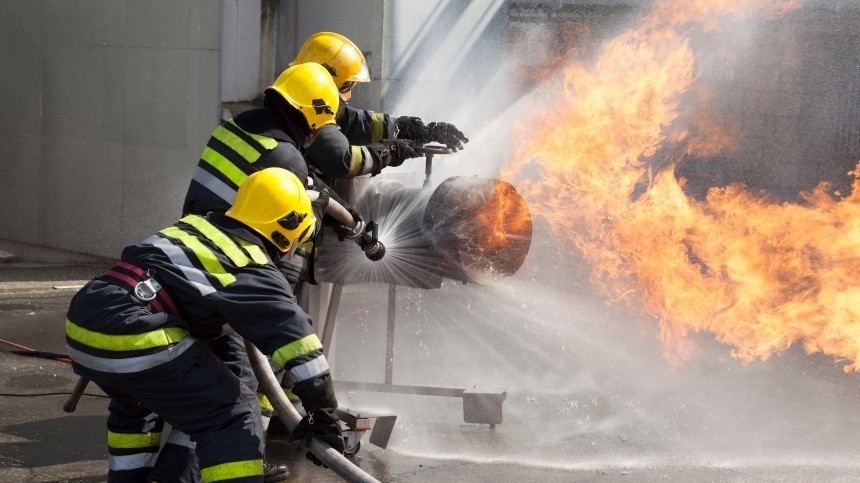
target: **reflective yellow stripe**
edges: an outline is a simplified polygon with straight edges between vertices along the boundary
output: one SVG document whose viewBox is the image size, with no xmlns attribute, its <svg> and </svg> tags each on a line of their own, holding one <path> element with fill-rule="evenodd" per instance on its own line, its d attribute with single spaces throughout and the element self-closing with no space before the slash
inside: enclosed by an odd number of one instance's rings
<svg viewBox="0 0 860 483">
<path fill-rule="evenodd" d="M 204 218 L 196 215 L 190 215 L 179 220 L 189 224 L 198 230 L 207 238 L 217 245 L 231 260 L 236 266 L 241 267 L 248 265 L 251 261 L 232 239 L 222 232 Z"/>
<path fill-rule="evenodd" d="M 252 146 L 235 134 L 222 126 L 218 126 L 212 134 L 213 137 L 229 147 L 236 152 L 243 158 L 250 163 L 254 163 L 259 159 L 260 153 Z"/>
<path fill-rule="evenodd" d="M 384 137 L 385 113 L 371 113 L 372 142 L 376 142 L 382 140 Z"/>
<path fill-rule="evenodd" d="M 208 147 L 206 147 L 201 155 L 201 159 L 214 167 L 234 183 L 235 187 L 240 186 L 248 176 L 225 157 Z"/>
<path fill-rule="evenodd" d="M 362 148 L 359 146 L 350 146 L 351 157 L 350 166 L 349 170 L 346 176 L 348 178 L 354 177 L 358 175 L 363 165 L 363 159 Z"/>
<path fill-rule="evenodd" d="M 91 331 L 79 326 L 67 319 L 66 324 L 66 333 L 69 338 L 86 346 L 98 349 L 114 351 L 134 351 L 166 346 L 178 342 L 188 335 L 188 331 L 180 328 L 166 328 L 138 334 L 126 335 L 109 335 Z"/>
<path fill-rule="evenodd" d="M 141 448 L 159 447 L 162 432 L 140 433 L 133 434 L 119 433 L 108 431 L 108 446 L 112 448 L 128 449 Z"/>
<path fill-rule="evenodd" d="M 276 148 L 278 144 L 277 140 L 273 138 L 261 135 L 248 132 L 243 129 L 236 124 L 232 118 L 228 121 L 238 129 L 261 144 L 264 148 L 268 150 L 272 150 Z"/>
<path fill-rule="evenodd" d="M 263 411 L 273 411 L 274 409 L 271 403 L 266 395 L 260 393 L 256 393 L 258 400 Z"/>
<path fill-rule="evenodd" d="M 231 274 L 227 273 L 214 253 L 208 248 L 197 238 L 189 234 L 174 226 L 159 231 L 164 235 L 179 240 L 186 246 L 192 250 L 202 264 L 207 273 L 215 277 L 224 287 L 235 281 L 235 277 Z"/>
<path fill-rule="evenodd" d="M 292 402 L 299 402 L 300 400 L 296 394 L 292 392 L 292 390 L 288 388 L 283 388 L 283 391 L 287 398 Z"/>
<path fill-rule="evenodd" d="M 316 334 L 309 335 L 283 346 L 274 353 L 272 357 L 273 362 L 283 367 L 289 361 L 318 349 L 322 349 L 322 345 Z"/>
<path fill-rule="evenodd" d="M 250 460 L 227 463 L 204 468 L 201 468 L 200 474 L 203 481 L 207 483 L 248 477 L 259 476 L 263 476 L 263 459 Z"/>
<path fill-rule="evenodd" d="M 319 252 L 321 247 L 313 245 L 315 240 L 311 239 L 299 245 L 297 249 L 297 254 L 303 254 L 303 256 L 308 257 L 313 256 L 315 260 L 318 258 Z"/>
<path fill-rule="evenodd" d="M 252 258 L 256 263 L 261 264 L 265 264 L 269 263 L 269 258 L 263 251 L 260 247 L 248 241 L 232 235 L 233 240 L 235 240 Z"/>
</svg>

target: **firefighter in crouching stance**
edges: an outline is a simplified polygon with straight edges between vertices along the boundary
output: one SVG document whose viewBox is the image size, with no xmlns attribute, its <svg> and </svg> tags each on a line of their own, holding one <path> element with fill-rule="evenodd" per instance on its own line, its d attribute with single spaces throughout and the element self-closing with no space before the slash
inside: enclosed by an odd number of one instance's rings
<svg viewBox="0 0 860 483">
<path fill-rule="evenodd" d="M 318 223 L 306 189 L 294 174 L 281 168 L 268 168 L 253 174 L 242 184 L 232 207 L 225 214 L 190 215 L 137 244 L 125 247 L 120 261 L 103 275 L 89 282 L 72 299 L 66 322 L 66 335 L 74 372 L 95 382 L 111 399 L 107 424 L 111 482 L 146 482 L 157 453 L 164 421 L 188 434 L 195 443 L 203 481 L 263 481 L 264 432 L 260 424 L 260 408 L 256 395 L 213 355 L 205 342 L 233 329 L 290 372 L 296 383 L 293 390 L 309 413 L 299 426 L 342 452 L 343 442 L 335 414 L 337 403 L 322 346 L 312 329 L 309 317 L 297 304 L 289 286 L 275 264 L 281 259 L 290 257 L 301 243 L 311 238 Z"/>
</svg>

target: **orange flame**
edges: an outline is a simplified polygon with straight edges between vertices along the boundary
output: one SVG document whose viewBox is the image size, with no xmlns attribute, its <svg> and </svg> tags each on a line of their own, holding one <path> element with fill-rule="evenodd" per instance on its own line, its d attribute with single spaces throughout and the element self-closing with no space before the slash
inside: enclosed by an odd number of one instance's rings
<svg viewBox="0 0 860 483">
<path fill-rule="evenodd" d="M 859 368 L 860 352 L 860 164 L 854 172 L 853 190 L 847 197 L 833 198 L 824 183 L 805 196 L 804 203 L 776 203 L 752 194 L 739 185 L 711 189 L 703 202 L 687 196 L 670 168 L 653 175 L 643 161 L 671 143 L 684 142 L 688 151 L 710 155 L 727 146 L 728 138 L 700 125 L 695 134 L 671 125 L 678 119 L 680 96 L 690 90 L 695 80 L 694 57 L 686 38 L 676 32 L 674 26 L 695 22 L 707 29 L 716 26 L 720 16 L 732 13 L 775 14 L 797 7 L 795 2 L 775 1 L 727 0 L 719 1 L 659 2 L 638 28 L 607 42 L 593 67 L 575 65 L 566 70 L 562 88 L 540 120 L 529 120 L 514 135 L 527 140 L 501 174 L 507 179 L 519 179 L 518 190 L 527 199 L 533 215 L 547 219 L 554 235 L 575 245 L 592 266 L 591 280 L 609 299 L 639 303 L 659 318 L 666 356 L 676 362 L 688 359 L 693 348 L 689 332 L 706 331 L 733 348 L 732 355 L 745 362 L 766 358 L 799 343 L 808 353 L 821 352 L 847 361 L 846 371 Z"/>
<path fill-rule="evenodd" d="M 495 188 L 495 193 L 488 199 L 484 203 L 476 215 L 476 221 L 486 229 L 483 233 L 482 239 L 478 243 L 482 249 L 491 250 L 503 249 L 520 238 L 525 233 L 531 234 L 532 228 L 532 219 L 527 207 L 520 196 L 512 185 L 505 183 L 498 183 Z"/>
</svg>

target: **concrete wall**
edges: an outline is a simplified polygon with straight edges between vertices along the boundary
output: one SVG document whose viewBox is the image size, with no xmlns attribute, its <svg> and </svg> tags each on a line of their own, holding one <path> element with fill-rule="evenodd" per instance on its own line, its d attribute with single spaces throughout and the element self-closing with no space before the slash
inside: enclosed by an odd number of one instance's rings
<svg viewBox="0 0 860 483">
<path fill-rule="evenodd" d="M 222 46 L 220 76 L 222 102 L 235 102 L 250 99 L 256 96 L 261 88 L 259 76 L 260 64 L 260 24 L 261 6 L 259 1 L 222 0 L 221 48 Z"/>
<path fill-rule="evenodd" d="M 122 246 L 177 218 L 188 182 L 201 149 L 219 116 L 220 1 L 200 0 L 2 0 L 0 8 L 0 140 L 0 239 L 106 256 L 117 256 Z"/>
<path fill-rule="evenodd" d="M 275 50 L 278 32 L 277 27 L 279 0 L 221 0 L 222 6 L 221 41 L 221 100 L 226 103 L 245 102 L 258 98 L 265 87 L 271 84 L 276 76 L 275 67 Z"/>
</svg>

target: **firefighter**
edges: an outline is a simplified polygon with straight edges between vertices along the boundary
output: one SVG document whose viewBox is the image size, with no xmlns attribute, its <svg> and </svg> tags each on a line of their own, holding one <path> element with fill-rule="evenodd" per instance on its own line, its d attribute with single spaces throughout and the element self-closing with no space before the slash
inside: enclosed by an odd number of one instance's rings
<svg viewBox="0 0 860 483">
<path fill-rule="evenodd" d="M 365 58 L 358 47 L 346 37 L 332 32 L 319 32 L 309 37 L 302 46 L 291 65 L 312 62 L 320 64 L 328 70 L 337 85 L 341 101 L 336 118 L 336 125 L 322 127 L 313 142 L 306 147 L 306 157 L 311 167 L 327 178 L 329 183 L 335 178 L 348 178 L 368 174 L 375 175 L 388 166 L 398 166 L 405 159 L 420 156 L 412 149 L 412 144 L 440 143 L 455 151 L 463 148 L 468 139 L 453 124 L 442 122 L 432 122 L 426 125 L 420 118 L 412 116 L 394 117 L 388 114 L 352 108 L 346 103 L 351 97 L 353 87 L 358 83 L 371 82 Z M 332 150 L 341 151 L 346 148 L 351 156 L 340 159 L 325 155 Z M 342 137 L 332 134 L 338 127 L 352 146 L 342 146 Z"/>
<path fill-rule="evenodd" d="M 264 91 L 263 108 L 246 111 L 224 122 L 214 130 L 202 154 L 189 186 L 183 206 L 183 214 L 205 215 L 210 212 L 223 213 L 229 209 L 241 184 L 254 172 L 269 167 L 280 167 L 294 173 L 305 186 L 308 182 L 308 168 L 300 150 L 306 139 L 325 125 L 333 124 L 339 101 L 337 89 L 327 71 L 321 65 L 307 63 L 289 67 Z M 153 472 L 154 476 L 164 481 L 193 482 L 199 481 L 194 446 L 187 434 L 174 430 L 169 435 Z M 241 338 L 235 333 L 208 342 L 212 350 L 251 389 L 257 390 L 257 382 L 253 375 Z M 277 261 L 280 270 L 297 279 L 299 275 L 292 264 L 287 263 L 290 256 Z M 273 408 L 264 395 L 258 394 L 266 425 Z M 324 188 L 318 187 L 324 193 L 328 193 Z"/>
<path fill-rule="evenodd" d="M 263 481 L 264 436 L 260 423 L 260 409 L 253 390 L 241 382 L 210 349 L 206 342 L 232 330 L 251 341 L 297 380 L 293 390 L 309 410 L 300 427 L 342 452 L 343 442 L 334 409 L 338 408 L 332 381 L 321 344 L 275 263 L 292 255 L 298 245 L 312 236 L 326 201 L 324 196 L 312 205 L 305 186 L 293 173 L 281 168 L 269 168 L 249 175 L 239 188 L 234 205 L 224 213 L 189 215 L 137 244 L 125 247 L 120 261 L 103 275 L 87 283 L 72 299 L 66 320 L 66 336 L 74 372 L 95 382 L 111 398 L 107 423 L 110 468 L 108 482 L 147 482 L 165 421 L 187 434 L 196 444 L 202 481 Z"/>
</svg>

